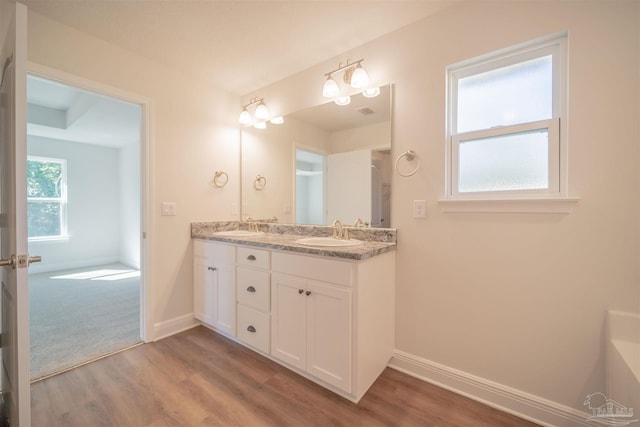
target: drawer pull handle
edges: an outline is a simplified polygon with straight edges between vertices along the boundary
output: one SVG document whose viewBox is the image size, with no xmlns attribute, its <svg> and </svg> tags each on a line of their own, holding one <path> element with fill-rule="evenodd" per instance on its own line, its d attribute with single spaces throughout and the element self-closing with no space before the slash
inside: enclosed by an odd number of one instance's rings
<svg viewBox="0 0 640 427">
<path fill-rule="evenodd" d="M 298 290 L 299 294 L 301 294 L 305 291 L 302 289 L 300 289 Z"/>
<path fill-rule="evenodd" d="M 251 325 L 247 327 L 247 331 L 252 332 L 250 333 L 254 333 L 256 332 L 256 328 L 253 326 Z"/>
<path fill-rule="evenodd" d="M 246 258 L 251 261 L 255 261 L 256 259 L 257 258 L 253 255 L 250 255 Z"/>
<path fill-rule="evenodd" d="M 218 269 L 214 267 L 207 267 L 207 270 L 210 271 L 215 271 Z"/>
<path fill-rule="evenodd" d="M 306 291 L 306 295 L 308 296 L 311 295 L 311 291 Z"/>
<path fill-rule="evenodd" d="M 256 291 L 255 287 L 251 286 L 250 285 L 247 289 L 248 292 L 255 293 Z"/>
</svg>

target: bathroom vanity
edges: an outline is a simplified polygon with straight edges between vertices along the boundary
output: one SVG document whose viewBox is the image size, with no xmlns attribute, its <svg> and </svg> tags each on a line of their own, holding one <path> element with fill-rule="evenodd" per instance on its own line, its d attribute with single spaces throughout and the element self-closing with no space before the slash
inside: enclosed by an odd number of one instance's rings
<svg viewBox="0 0 640 427">
<path fill-rule="evenodd" d="M 357 402 L 385 368 L 394 350 L 394 266 L 395 230 L 371 232 L 381 234 L 386 241 L 364 240 L 365 232 L 355 233 L 363 243 L 352 247 L 332 247 L 303 245 L 296 242 L 305 235 L 299 226 L 295 226 L 297 234 L 286 234 L 280 229 L 254 236 L 222 235 L 201 226 L 192 226 L 194 257 L 194 316 L 205 325 L 277 362 L 352 401 Z"/>
</svg>

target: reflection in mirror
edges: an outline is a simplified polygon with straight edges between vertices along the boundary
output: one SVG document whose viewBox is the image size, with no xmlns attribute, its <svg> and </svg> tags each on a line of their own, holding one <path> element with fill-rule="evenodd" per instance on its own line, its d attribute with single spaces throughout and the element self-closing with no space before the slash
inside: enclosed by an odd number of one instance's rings
<svg viewBox="0 0 640 427">
<path fill-rule="evenodd" d="M 382 87 L 379 97 L 367 98 L 360 94 L 353 96 L 349 105 L 339 106 L 332 102 L 296 112 L 285 117 L 284 124 L 276 125 L 268 124 L 267 129 L 243 128 L 242 135 L 242 218 L 250 217 L 263 220 L 275 217 L 282 223 L 315 224 L 327 225 L 337 218 L 346 225 L 353 225 L 358 219 L 372 227 L 390 227 L 391 127 L 391 89 L 389 85 Z M 266 183 L 260 191 L 255 190 L 254 183 L 257 176 L 265 177 Z"/>
</svg>

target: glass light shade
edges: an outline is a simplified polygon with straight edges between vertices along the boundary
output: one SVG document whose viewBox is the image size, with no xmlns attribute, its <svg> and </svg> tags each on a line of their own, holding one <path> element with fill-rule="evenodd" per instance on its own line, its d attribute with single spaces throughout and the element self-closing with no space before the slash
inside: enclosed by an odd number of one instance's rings
<svg viewBox="0 0 640 427">
<path fill-rule="evenodd" d="M 253 124 L 254 127 L 258 129 L 266 129 L 267 125 L 266 126 L 266 122 L 262 121 L 261 122 L 257 122 Z"/>
<path fill-rule="evenodd" d="M 364 70 L 359 63 L 357 67 L 353 72 L 351 77 L 350 84 L 353 88 L 358 89 L 366 88 L 369 84 L 369 77 L 365 70 Z"/>
<path fill-rule="evenodd" d="M 381 92 L 379 87 L 375 87 L 373 88 L 368 88 L 363 90 L 362 93 L 363 96 L 369 98 L 377 97 Z"/>
<path fill-rule="evenodd" d="M 252 119 L 250 113 L 245 109 L 247 108 L 243 108 L 239 116 L 238 122 L 242 125 L 248 126 L 252 124 Z"/>
<path fill-rule="evenodd" d="M 329 98 L 333 98 L 339 95 L 339 89 L 337 83 L 333 79 L 330 74 L 326 80 L 323 87 L 323 97 Z"/>
<path fill-rule="evenodd" d="M 261 101 L 257 107 L 255 113 L 256 120 L 257 119 L 262 121 L 267 120 L 268 120 L 269 116 L 269 112 L 265 104 Z"/>
<path fill-rule="evenodd" d="M 283 116 L 279 116 L 272 118 L 270 121 L 270 123 L 275 124 L 283 124 L 284 122 Z"/>
<path fill-rule="evenodd" d="M 351 100 L 350 96 L 340 96 L 334 100 L 335 104 L 342 106 L 347 105 L 349 104 Z"/>
</svg>

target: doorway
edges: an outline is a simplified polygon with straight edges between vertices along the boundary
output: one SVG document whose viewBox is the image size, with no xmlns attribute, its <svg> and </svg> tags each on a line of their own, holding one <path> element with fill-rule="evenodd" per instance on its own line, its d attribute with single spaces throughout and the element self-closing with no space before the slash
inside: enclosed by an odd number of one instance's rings
<svg viewBox="0 0 640 427">
<path fill-rule="evenodd" d="M 144 335 L 143 325 L 145 264 L 142 240 L 144 201 L 142 135 L 143 112 L 141 105 L 37 75 L 28 75 L 27 80 L 27 202 L 29 253 L 42 255 L 42 263 L 31 267 L 29 272 L 31 355 L 31 380 L 41 379 L 140 343 Z"/>
</svg>

